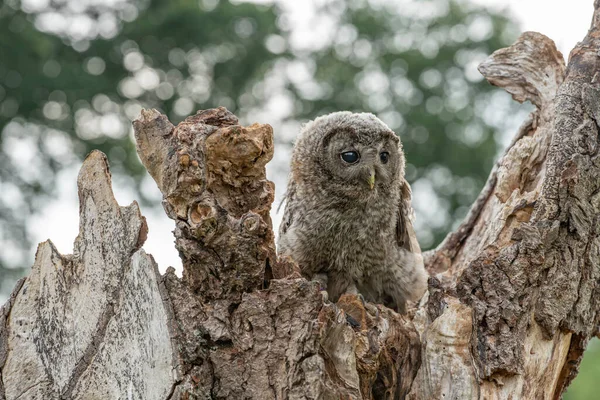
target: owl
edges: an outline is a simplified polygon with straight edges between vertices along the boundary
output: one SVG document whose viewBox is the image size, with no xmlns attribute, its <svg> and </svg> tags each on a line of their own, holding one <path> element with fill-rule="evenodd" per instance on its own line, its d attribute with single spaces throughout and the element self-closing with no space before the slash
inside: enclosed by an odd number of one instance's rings
<svg viewBox="0 0 600 400">
<path fill-rule="evenodd" d="M 427 289 L 427 274 L 424 268 L 422 255 L 412 227 L 411 189 L 404 177 L 405 157 L 399 137 L 385 124 L 371 113 L 336 112 L 318 118 L 303 127 L 293 149 L 290 174 L 283 219 L 279 229 L 278 254 L 292 257 L 307 278 L 319 281 L 328 294 L 329 300 L 336 302 L 343 293 L 361 294 L 366 301 L 383 304 L 405 313 L 406 300 L 418 301 Z"/>
</svg>

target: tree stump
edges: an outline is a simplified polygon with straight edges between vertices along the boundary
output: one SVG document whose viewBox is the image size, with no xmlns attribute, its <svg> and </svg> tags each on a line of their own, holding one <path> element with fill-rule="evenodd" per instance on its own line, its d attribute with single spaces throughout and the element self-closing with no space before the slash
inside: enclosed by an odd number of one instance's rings
<svg viewBox="0 0 600 400">
<path fill-rule="evenodd" d="M 265 178 L 265 166 L 273 154 L 273 132 L 269 125 L 240 126 L 236 117 L 224 108 L 201 111 L 175 126 L 156 110 L 145 110 L 134 123 L 138 154 L 162 192 L 165 213 L 176 222 L 175 241 L 183 262 L 183 278 L 177 277 L 172 268 L 161 276 L 152 257 L 141 249 L 148 229 L 136 203 L 122 208 L 114 200 L 106 156 L 94 151 L 84 161 L 78 180 L 80 207 L 80 232 L 71 255 L 60 255 L 49 240 L 39 245 L 31 274 L 19 282 L 0 313 L 0 399 L 97 399 L 112 398 L 167 399 L 558 399 L 574 377 L 588 340 L 598 333 L 600 301 L 600 165 L 599 150 L 600 92 L 600 1 L 596 1 L 592 28 L 584 40 L 572 51 L 568 69 L 552 41 L 539 33 L 526 32 L 511 47 L 497 51 L 479 67 L 488 81 L 507 90 L 518 101 L 530 100 L 536 107 L 498 163 L 463 224 L 425 258 L 431 276 L 428 292 L 417 307 L 402 316 L 380 305 L 365 307 L 357 296 L 345 295 L 335 304 L 324 301 L 317 283 L 305 280 L 291 260 L 277 258 L 269 213 L 274 194 L 274 185 Z M 352 327 L 346 320 L 347 313 L 360 323 Z"/>
</svg>

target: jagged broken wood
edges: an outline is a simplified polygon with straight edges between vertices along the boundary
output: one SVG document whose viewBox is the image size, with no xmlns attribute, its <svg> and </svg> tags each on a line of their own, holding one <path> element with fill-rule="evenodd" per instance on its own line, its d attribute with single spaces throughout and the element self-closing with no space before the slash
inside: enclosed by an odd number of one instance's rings
<svg viewBox="0 0 600 400">
<path fill-rule="evenodd" d="M 175 127 L 156 110 L 144 111 L 134 123 L 139 156 L 163 193 L 164 210 L 176 223 L 175 240 L 184 264 L 183 278 L 178 278 L 171 269 L 161 276 L 151 256 L 141 250 L 147 228 L 136 204 L 119 208 L 112 193 L 107 161 L 101 153 L 93 152 L 85 160 L 79 176 L 80 228 L 73 255 L 61 256 L 50 242 L 40 243 L 31 275 L 19 282 L 0 314 L 0 399 L 93 398 L 194 399 L 428 399 L 435 398 L 458 399 L 557 399 L 574 377 L 587 342 L 598 331 L 600 298 L 600 246 L 598 220 L 600 213 L 600 172 L 598 126 L 600 91 L 598 84 L 600 4 L 596 2 L 593 26 L 585 40 L 573 51 L 566 74 L 563 59 L 551 40 L 537 33 L 524 33 L 512 47 L 497 51 L 479 67 L 489 82 L 505 88 L 518 101 L 530 100 L 536 108 L 496 167 L 465 222 L 426 258 L 431 277 L 429 292 L 417 307 L 403 317 L 382 306 L 365 307 L 355 295 L 344 295 L 336 305 L 324 301 L 317 284 L 303 279 L 292 261 L 276 257 L 269 213 L 273 197 L 273 185 L 265 177 L 265 166 L 273 154 L 272 129 L 267 125 L 240 126 L 236 118 L 224 108 L 202 111 Z M 359 323 L 350 327 L 344 315 L 349 314 Z"/>
</svg>

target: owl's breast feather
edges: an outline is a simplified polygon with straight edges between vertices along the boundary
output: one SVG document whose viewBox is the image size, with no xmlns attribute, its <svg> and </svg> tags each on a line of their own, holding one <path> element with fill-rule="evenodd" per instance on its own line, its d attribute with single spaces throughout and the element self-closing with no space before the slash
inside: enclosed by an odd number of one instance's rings
<svg viewBox="0 0 600 400">
<path fill-rule="evenodd" d="M 321 272 L 336 271 L 349 274 L 352 279 L 361 279 L 364 274 L 379 268 L 385 263 L 385 259 L 390 247 L 395 245 L 395 211 L 382 204 L 372 204 L 371 207 L 332 207 L 316 207 L 312 209 L 306 209 L 290 233 L 290 240 L 294 241 L 292 256 L 300 265 L 303 270 L 309 275 Z"/>
</svg>

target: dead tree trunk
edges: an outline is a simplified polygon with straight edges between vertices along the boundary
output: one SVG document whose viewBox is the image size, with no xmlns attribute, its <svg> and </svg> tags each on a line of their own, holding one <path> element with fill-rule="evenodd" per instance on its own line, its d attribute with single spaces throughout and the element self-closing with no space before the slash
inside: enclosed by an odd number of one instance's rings
<svg viewBox="0 0 600 400">
<path fill-rule="evenodd" d="M 40 244 L 30 276 L 20 281 L 0 314 L 0 399 L 103 399 L 107 398 L 169 399 L 558 399 L 576 374 L 586 343 L 598 331 L 600 298 L 600 138 L 600 2 L 596 1 L 592 29 L 572 53 L 568 69 L 552 41 L 537 33 L 524 33 L 512 47 L 496 51 L 479 69 L 490 82 L 506 89 L 517 101 L 529 100 L 537 107 L 500 160 L 465 222 L 427 257 L 431 288 L 419 306 L 403 317 L 381 306 L 369 313 L 355 296 L 344 295 L 338 304 L 324 303 L 317 284 L 303 279 L 292 262 L 277 259 L 269 214 L 273 196 L 273 184 L 265 179 L 265 166 L 273 154 L 272 129 L 267 125 L 240 126 L 236 118 L 223 108 L 199 112 L 175 127 L 158 111 L 145 111 L 134 123 L 139 155 L 162 192 L 165 212 L 176 222 L 175 239 L 185 268 L 181 280 L 170 270 L 161 277 L 151 256 L 140 249 L 148 227 L 136 204 L 120 208 L 112 195 L 107 159 L 97 151 L 87 157 L 79 174 L 80 228 L 73 255 L 61 256 L 50 241 Z M 350 313 L 361 325 L 350 327 L 343 314 Z"/>
</svg>

